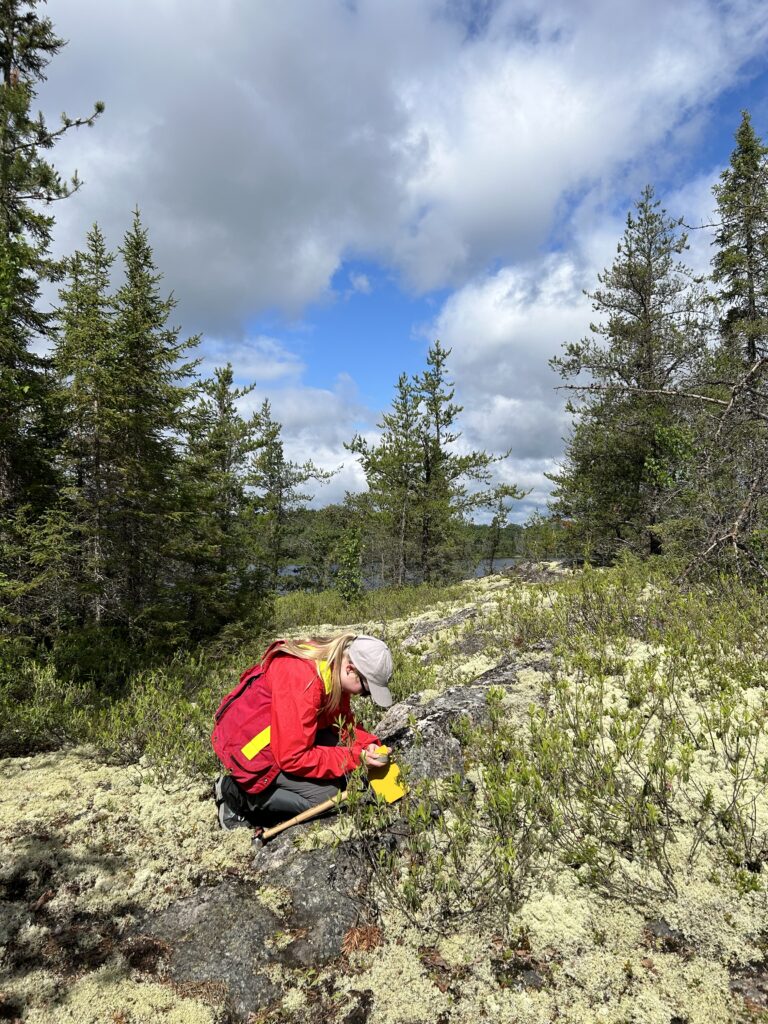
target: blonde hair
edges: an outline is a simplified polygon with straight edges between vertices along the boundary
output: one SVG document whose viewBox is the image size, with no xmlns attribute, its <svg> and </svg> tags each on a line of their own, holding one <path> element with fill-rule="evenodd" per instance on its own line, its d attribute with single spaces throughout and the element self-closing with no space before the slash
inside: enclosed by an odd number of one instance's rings
<svg viewBox="0 0 768 1024">
<path fill-rule="evenodd" d="M 317 662 L 326 661 L 331 669 L 331 687 L 324 704 L 324 709 L 333 713 L 338 709 L 342 698 L 341 675 L 341 666 L 343 656 L 351 644 L 357 637 L 357 633 L 344 633 L 329 637 L 316 637 L 304 639 L 283 639 L 275 653 L 286 653 L 304 660 Z"/>
</svg>

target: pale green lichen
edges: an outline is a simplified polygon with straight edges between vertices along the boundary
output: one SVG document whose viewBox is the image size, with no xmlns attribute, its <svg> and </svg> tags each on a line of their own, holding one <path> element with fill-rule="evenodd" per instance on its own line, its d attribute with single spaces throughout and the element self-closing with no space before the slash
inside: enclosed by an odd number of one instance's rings
<svg viewBox="0 0 768 1024">
<path fill-rule="evenodd" d="M 535 891 L 527 901 L 517 917 L 521 929 L 528 933 L 533 951 L 555 948 L 563 952 L 570 952 L 584 945 L 590 934 L 590 909 L 572 874 L 563 871 L 557 891 Z"/>
<path fill-rule="evenodd" d="M 297 1013 L 307 1006 L 307 998 L 305 993 L 299 988 L 295 988 L 290 990 L 281 1002 L 281 1009 L 288 1014 Z"/>
<path fill-rule="evenodd" d="M 277 885 L 262 885 L 258 891 L 258 895 L 260 903 L 269 909 L 279 918 L 285 918 L 291 913 L 292 907 L 292 895 L 290 890 L 284 887 Z"/>
<path fill-rule="evenodd" d="M 166 791 L 141 780 L 129 769 L 100 765 L 79 750 L 42 757 L 21 774 L 9 769 L 7 761 L 0 768 L 6 779 L 0 804 L 0 835 L 11 852 L 0 868 L 0 879 L 23 876 L 31 881 L 52 873 L 51 887 L 56 891 L 48 910 L 64 913 L 76 903 L 79 912 L 108 913 L 119 904 L 134 901 L 147 910 L 158 910 L 191 891 L 206 877 L 218 877 L 228 870 L 244 872 L 251 838 L 246 830 L 224 834 L 217 831 L 213 804 L 197 783 Z M 56 824 L 49 840 L 52 819 Z"/>
<path fill-rule="evenodd" d="M 92 752 L 80 749 L 0 762 L 0 843 L 7 852 L 0 866 L 0 882 L 25 885 L 31 902 L 45 897 L 46 924 L 13 916 L 13 933 L 3 933 L 7 944 L 12 938 L 15 951 L 34 959 L 41 956 L 52 934 L 48 921 L 67 923 L 78 915 L 93 915 L 123 930 L 134 921 L 136 912 L 154 912 L 193 892 L 203 881 L 231 873 L 249 876 L 250 833 L 245 830 L 224 834 L 217 829 L 213 802 L 199 784 L 170 778 L 162 788 L 144 778 L 137 769 L 99 764 Z M 216 1020 L 216 1011 L 193 1000 L 182 1000 L 167 988 L 130 982 L 110 963 L 100 973 L 87 975 L 58 1002 L 52 999 L 61 986 L 53 970 L 36 972 L 33 987 L 29 975 L 11 976 L 1 985 L 9 998 L 16 994 L 31 1009 L 28 1021 L 102 1023 L 120 1011 L 129 1020 L 148 1022 L 192 1021 L 209 1024 Z M 77 950 L 82 954 L 101 940 L 97 929 L 91 935 L 79 933 Z"/>
<path fill-rule="evenodd" d="M 542 689 L 550 679 L 550 673 L 542 670 L 528 667 L 523 664 L 516 669 L 516 683 L 518 687 L 523 687 L 535 693 L 540 693 Z"/>
<path fill-rule="evenodd" d="M 437 948 L 441 956 L 451 965 L 458 967 L 481 963 L 488 958 L 489 947 L 488 936 L 478 929 L 457 931 L 441 937 L 437 940 Z"/>
<path fill-rule="evenodd" d="M 428 704 L 440 695 L 441 690 L 436 688 L 427 688 L 427 689 L 420 691 L 418 695 L 419 703 L 423 706 Z"/>
<path fill-rule="evenodd" d="M 355 972 L 352 976 L 341 979 L 340 992 L 368 990 L 372 993 L 374 1001 L 372 1017 L 379 1024 L 417 1024 L 434 1020 L 451 1009 L 452 1000 L 430 981 L 417 952 L 418 947 L 412 943 L 388 944 L 378 949 L 374 957 L 355 954 L 351 959 Z"/>
<path fill-rule="evenodd" d="M 311 827 L 298 832 L 292 843 L 297 850 L 308 851 L 323 848 L 335 848 L 341 843 L 350 840 L 358 834 L 358 830 L 354 821 L 350 815 L 342 813 L 328 822 L 318 822 Z"/>
<path fill-rule="evenodd" d="M 269 949 L 281 950 L 292 944 L 295 939 L 293 935 L 289 932 L 277 930 L 273 935 L 267 937 L 265 941 L 265 947 Z"/>
<path fill-rule="evenodd" d="M 701 956 L 692 957 L 649 950 L 644 940 L 644 918 L 632 909 L 585 892 L 583 909 L 574 910 L 575 884 L 573 877 L 554 879 L 553 891 L 534 898 L 534 914 L 515 917 L 514 926 L 532 925 L 534 942 L 544 942 L 535 961 L 545 989 L 517 990 L 504 973 L 505 949 L 498 936 L 478 930 L 462 930 L 437 938 L 438 969 L 430 970 L 429 948 L 424 946 L 424 934 L 408 926 L 398 912 L 384 916 L 384 930 L 391 940 L 373 953 L 356 953 L 351 958 L 354 976 L 342 983 L 342 990 L 368 990 L 374 996 L 371 1016 L 388 1024 L 427 1024 L 450 1007 L 450 1020 L 456 1024 L 469 1024 L 480 1019 L 493 1019 L 496 1024 L 546 1024 L 556 1018 L 580 1024 L 667 1024 L 676 1015 L 694 1024 L 723 1024 L 734 1019 L 735 1003 L 730 994 L 726 969 Z M 578 941 L 551 919 L 559 911 L 577 929 Z"/>
<path fill-rule="evenodd" d="M 224 1019 L 222 1011 L 197 999 L 185 997 L 166 986 L 145 982 L 139 983 L 130 979 L 119 965 L 110 965 L 76 981 L 54 1003 L 43 1008 L 32 1008 L 25 1018 L 25 1024 L 106 1024 L 111 1021 L 124 1021 L 128 1024 L 217 1024 Z"/>
<path fill-rule="evenodd" d="M 41 969 L 36 969 L 31 971 L 22 971 L 12 975 L 0 975 L 0 989 L 4 994 L 7 1000 L 16 1002 L 28 1009 L 50 1006 L 55 999 L 63 989 L 63 982 L 49 971 Z"/>
</svg>

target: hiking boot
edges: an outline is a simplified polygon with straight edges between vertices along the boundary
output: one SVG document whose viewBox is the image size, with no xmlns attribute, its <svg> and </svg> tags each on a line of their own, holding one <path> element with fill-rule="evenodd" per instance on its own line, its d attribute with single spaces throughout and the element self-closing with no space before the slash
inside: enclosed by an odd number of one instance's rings
<svg viewBox="0 0 768 1024">
<path fill-rule="evenodd" d="M 226 802 L 222 802 L 218 807 L 217 812 L 219 827 L 223 830 L 229 831 L 239 828 L 251 828 L 250 823 L 246 818 L 235 813 Z"/>
<path fill-rule="evenodd" d="M 219 775 L 213 784 L 213 794 L 217 809 L 218 824 L 221 829 L 228 831 L 244 827 L 251 827 L 249 822 L 246 818 L 235 811 L 227 800 L 226 792 L 228 776 Z"/>
</svg>

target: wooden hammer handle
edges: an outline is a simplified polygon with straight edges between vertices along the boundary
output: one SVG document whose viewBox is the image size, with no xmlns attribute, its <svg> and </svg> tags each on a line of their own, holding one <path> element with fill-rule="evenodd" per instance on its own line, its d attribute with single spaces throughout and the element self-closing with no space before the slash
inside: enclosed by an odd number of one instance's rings
<svg viewBox="0 0 768 1024">
<path fill-rule="evenodd" d="M 290 819 L 262 832 L 260 838 L 262 843 L 293 826 L 313 818 L 338 805 L 347 799 L 347 791 L 342 791 L 334 797 L 329 799 L 318 805 L 309 808 Z"/>
</svg>

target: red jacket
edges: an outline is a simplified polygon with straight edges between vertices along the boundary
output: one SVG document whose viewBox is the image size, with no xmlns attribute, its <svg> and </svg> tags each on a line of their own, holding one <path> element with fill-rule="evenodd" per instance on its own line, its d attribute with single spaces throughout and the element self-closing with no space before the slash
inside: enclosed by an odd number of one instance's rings
<svg viewBox="0 0 768 1024">
<path fill-rule="evenodd" d="M 340 777 L 359 765 L 361 752 L 369 743 L 379 743 L 378 738 L 356 726 L 351 710 L 349 694 L 343 692 L 339 708 L 333 714 L 324 709 L 329 675 L 326 663 L 305 660 L 282 652 L 279 644 L 273 644 L 267 651 L 261 664 L 246 670 L 241 677 L 240 685 L 225 698 L 216 714 L 212 743 L 216 753 L 244 790 L 253 793 L 261 792 L 270 785 L 280 771 L 310 778 L 327 779 Z M 318 746 L 315 741 L 318 730 L 330 727 L 337 728 L 341 724 L 340 746 Z"/>
</svg>

